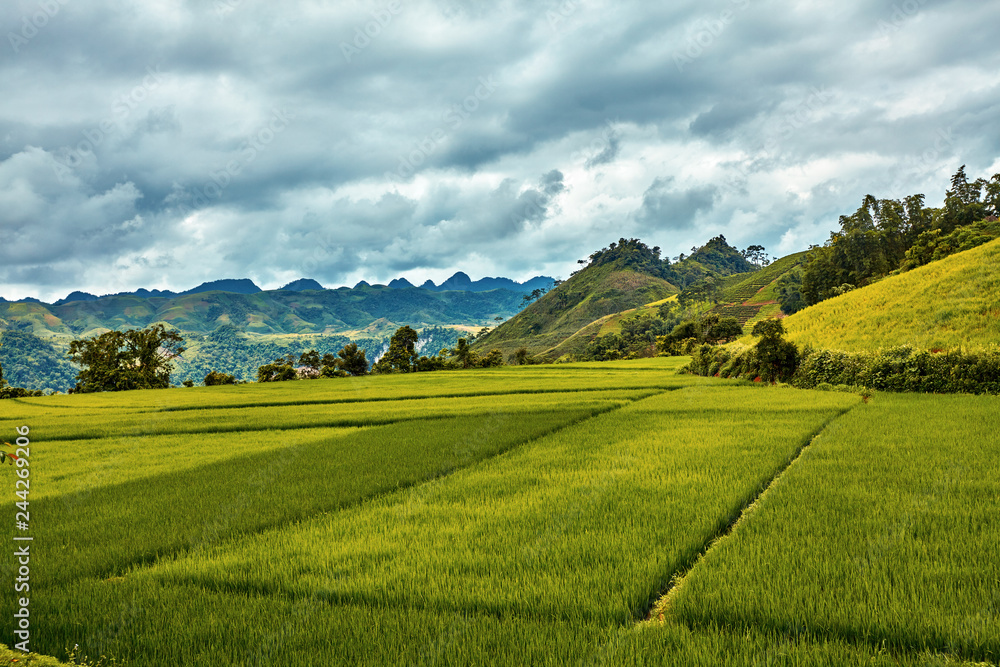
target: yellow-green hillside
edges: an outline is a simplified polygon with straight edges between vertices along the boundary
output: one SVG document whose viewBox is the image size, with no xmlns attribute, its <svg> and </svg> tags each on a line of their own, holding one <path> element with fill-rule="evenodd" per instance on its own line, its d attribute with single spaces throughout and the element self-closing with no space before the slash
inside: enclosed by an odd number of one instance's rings
<svg viewBox="0 0 1000 667">
<path fill-rule="evenodd" d="M 505 356 L 521 347 L 527 348 L 531 354 L 539 354 L 549 359 L 554 359 L 571 350 L 557 347 L 585 327 L 602 318 L 666 298 L 677 293 L 677 288 L 661 278 L 630 269 L 621 269 L 616 266 L 600 266 L 585 269 L 531 305 L 476 344 L 476 350 L 500 349 Z M 589 340 L 581 338 L 584 348 Z"/>
<path fill-rule="evenodd" d="M 548 358 L 558 358 L 566 354 L 581 354 L 585 352 L 589 343 L 598 337 L 614 333 L 620 334 L 622 330 L 622 320 L 633 317 L 640 317 L 647 314 L 656 316 L 659 312 L 659 307 L 667 303 L 677 301 L 677 295 L 675 294 L 669 297 L 641 306 L 608 315 L 598 319 L 583 327 L 571 336 L 549 350 L 545 353 Z"/>
<path fill-rule="evenodd" d="M 906 344 L 921 349 L 978 348 L 1000 344 L 1000 239 L 979 247 L 953 255 L 901 275 L 891 276 L 872 285 L 814 305 L 784 320 L 789 339 L 797 343 L 847 351 L 861 351 Z"/>
</svg>

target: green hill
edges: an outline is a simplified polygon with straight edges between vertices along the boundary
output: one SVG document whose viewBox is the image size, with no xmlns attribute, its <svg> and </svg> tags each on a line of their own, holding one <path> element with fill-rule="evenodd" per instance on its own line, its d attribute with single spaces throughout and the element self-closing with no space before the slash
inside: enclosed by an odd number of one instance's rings
<svg viewBox="0 0 1000 667">
<path fill-rule="evenodd" d="M 710 240 L 690 256 L 675 264 L 660 259 L 658 247 L 650 248 L 637 239 L 624 239 L 592 254 L 586 266 L 512 319 L 478 340 L 473 348 L 481 353 L 497 347 L 506 355 L 522 347 L 538 358 L 552 361 L 567 354 L 581 354 L 595 337 L 615 330 L 624 316 L 637 314 L 651 304 L 664 300 L 680 292 L 678 285 L 692 285 L 709 278 L 720 282 L 730 276 L 750 272 L 754 268 L 739 251 L 728 245 L 723 235 Z"/>
<path fill-rule="evenodd" d="M 891 276 L 868 286 L 821 302 L 785 319 L 789 339 L 797 343 L 847 351 L 861 351 L 902 345 L 931 350 L 961 347 L 974 349 L 1000 344 L 1000 239 L 979 247 L 959 253 L 900 275 Z"/>
<path fill-rule="evenodd" d="M 751 304 L 760 304 L 772 302 L 776 299 L 775 286 L 777 281 L 790 271 L 801 265 L 805 260 L 808 251 L 803 251 L 776 260 L 767 266 L 748 275 L 744 274 L 736 274 L 727 279 L 724 285 L 722 302 L 728 304 L 746 303 Z"/>
<path fill-rule="evenodd" d="M 803 251 L 776 260 L 767 266 L 749 274 L 736 274 L 723 280 L 719 305 L 711 311 L 723 317 L 736 317 L 746 327 L 763 318 L 781 315 L 781 309 L 778 303 L 777 287 L 780 280 L 791 272 L 797 269 L 806 259 L 807 251 Z"/>
<path fill-rule="evenodd" d="M 500 289 L 484 292 L 448 291 L 363 286 L 353 289 L 260 292 L 251 294 L 216 291 L 165 297 L 145 297 L 134 295 L 109 296 L 89 301 L 75 301 L 56 305 L 28 302 L 0 302 L 0 330 L 28 325 L 33 334 L 45 337 L 69 338 L 92 335 L 113 329 L 142 328 L 161 321 L 183 332 L 206 334 L 225 324 L 231 324 L 250 333 L 279 335 L 290 334 L 339 334 L 368 329 L 373 323 L 384 321 L 386 330 L 407 324 L 417 327 L 460 324 L 482 326 L 498 316 L 508 317 L 520 309 L 521 292 Z"/>
<path fill-rule="evenodd" d="M 497 347 L 506 355 L 524 346 L 532 354 L 554 359 L 569 351 L 563 343 L 583 328 L 602 318 L 666 298 L 678 291 L 674 285 L 661 278 L 634 270 L 613 265 L 604 265 L 583 270 L 527 307 L 521 313 L 477 341 L 475 349 L 486 351 Z M 581 338 L 582 348 L 589 340 Z"/>
<path fill-rule="evenodd" d="M 400 326 L 409 325 L 427 334 L 425 344 L 433 351 L 456 344 L 460 328 L 477 329 L 492 322 L 494 317 L 510 317 L 521 307 L 522 293 L 504 289 L 479 292 L 459 291 L 434 291 L 417 288 L 396 289 L 366 285 L 352 289 L 260 292 L 250 294 L 214 291 L 164 297 L 127 294 L 50 305 L 34 302 L 0 302 L 0 359 L 10 384 L 30 389 L 64 391 L 73 385 L 77 370 L 65 358 L 71 341 L 115 330 L 141 328 L 164 322 L 184 335 L 187 351 L 175 364 L 174 382 L 189 379 L 200 383 L 209 370 L 219 370 L 245 380 L 255 378 L 257 367 L 285 354 L 297 354 L 310 349 L 334 353 L 352 339 L 373 359 L 383 350 L 387 340 Z"/>
</svg>

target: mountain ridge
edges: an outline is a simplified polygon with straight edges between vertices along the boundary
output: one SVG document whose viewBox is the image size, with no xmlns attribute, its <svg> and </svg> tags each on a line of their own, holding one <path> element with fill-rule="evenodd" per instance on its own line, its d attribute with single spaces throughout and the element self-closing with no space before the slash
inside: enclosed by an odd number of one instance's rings
<svg viewBox="0 0 1000 667">
<path fill-rule="evenodd" d="M 346 288 L 326 288 L 314 279 L 300 278 L 274 290 L 263 290 L 249 278 L 235 279 L 230 278 L 205 282 L 193 288 L 180 292 L 164 290 L 140 288 L 136 290 L 98 295 L 78 290 L 49 304 L 32 296 L 10 301 L 0 296 L 0 302 L 13 303 L 41 303 L 45 305 L 60 306 L 77 301 L 92 301 L 112 297 L 170 298 L 213 291 L 241 294 L 253 294 L 266 291 L 321 291 Z M 536 276 L 522 283 L 503 277 L 487 277 L 474 281 L 462 271 L 458 271 L 439 285 L 430 280 L 417 287 L 404 278 L 395 278 L 388 283 L 388 287 L 394 289 L 424 289 L 437 292 L 456 291 L 484 292 L 499 289 L 531 291 L 538 288 L 547 289 L 556 281 L 548 276 Z M 373 285 L 363 280 L 356 283 L 355 288 L 361 287 L 386 286 L 378 284 Z"/>
</svg>

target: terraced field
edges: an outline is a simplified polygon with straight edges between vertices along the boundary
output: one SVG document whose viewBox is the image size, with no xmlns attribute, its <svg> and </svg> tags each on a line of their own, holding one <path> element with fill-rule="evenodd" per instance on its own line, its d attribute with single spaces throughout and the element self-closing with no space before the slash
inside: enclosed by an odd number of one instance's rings
<svg viewBox="0 0 1000 667">
<path fill-rule="evenodd" d="M 33 545 L 31 615 L 32 649 L 63 658 L 74 644 L 88 656 L 109 655 L 130 665 L 541 664 L 925 665 L 997 659 L 997 558 L 989 549 L 1000 542 L 997 421 L 997 398 L 876 396 L 867 406 L 855 395 L 763 387 L 676 374 L 684 358 L 583 364 L 5 401 L 1 432 L 29 425 Z M 13 580 L 16 562 L 8 553 L 1 561 L 5 580 Z M 3 595 L 0 612 L 13 619 L 14 595 Z"/>
<path fill-rule="evenodd" d="M 712 309 L 711 313 L 715 313 L 722 317 L 735 317 L 741 325 L 744 325 L 758 315 L 762 307 L 759 305 L 749 305 L 744 304 L 740 305 L 734 305 L 718 306 Z"/>
</svg>

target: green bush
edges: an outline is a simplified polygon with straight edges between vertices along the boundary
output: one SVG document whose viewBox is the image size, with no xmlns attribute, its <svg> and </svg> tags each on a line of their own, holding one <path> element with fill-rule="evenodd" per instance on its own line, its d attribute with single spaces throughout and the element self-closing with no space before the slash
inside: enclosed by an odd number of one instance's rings
<svg viewBox="0 0 1000 667">
<path fill-rule="evenodd" d="M 969 352 L 958 350 L 934 353 L 905 346 L 854 354 L 836 351 L 806 348 L 795 355 L 795 367 L 784 366 L 791 360 L 791 349 L 784 349 L 786 341 L 776 338 L 780 343 L 776 351 L 780 358 L 777 364 L 764 358 L 759 346 L 731 350 L 705 344 L 692 351 L 692 362 L 681 371 L 698 375 L 771 381 L 786 379 L 795 387 L 828 391 L 859 391 L 863 389 L 890 392 L 1000 394 L 1000 348 Z M 793 368 L 794 372 L 786 375 L 788 368 Z M 776 368 L 782 372 L 775 376 Z"/>
<path fill-rule="evenodd" d="M 806 388 L 817 388 L 822 384 L 859 386 L 881 391 L 896 392 L 1000 394 L 1000 349 L 966 352 L 958 350 L 936 353 L 904 346 L 871 352 L 852 354 L 824 350 L 816 351 L 807 349 L 793 379 L 795 386 Z"/>
<path fill-rule="evenodd" d="M 210 386 L 233 385 L 238 384 L 235 376 L 216 371 L 212 371 L 206 375 L 203 381 L 205 386 Z"/>
</svg>

